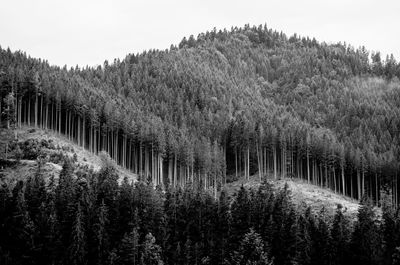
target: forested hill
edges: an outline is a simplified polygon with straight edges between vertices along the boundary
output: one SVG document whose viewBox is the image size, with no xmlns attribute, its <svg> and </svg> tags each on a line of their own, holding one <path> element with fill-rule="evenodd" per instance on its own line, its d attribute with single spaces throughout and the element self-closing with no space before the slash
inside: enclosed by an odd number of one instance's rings
<svg viewBox="0 0 400 265">
<path fill-rule="evenodd" d="M 1 106 L 3 126 L 19 126 L 24 123 L 49 129 L 65 134 L 80 145 L 95 153 L 105 149 L 120 165 L 152 180 L 155 185 L 183 185 L 188 182 L 196 183 L 216 192 L 226 180 L 226 176 L 259 174 L 260 179 L 267 176 L 277 178 L 284 176 L 298 177 L 356 198 L 365 194 L 377 201 L 384 183 L 393 191 L 393 199 L 397 201 L 398 194 L 400 106 L 400 66 L 392 56 L 382 60 L 379 53 L 370 54 L 365 48 L 356 49 L 348 45 L 320 43 L 314 39 L 286 35 L 269 29 L 265 26 L 253 27 L 247 26 L 220 31 L 215 30 L 183 39 L 180 44 L 164 51 L 152 50 L 138 54 L 127 55 L 125 59 L 107 63 L 96 68 L 61 68 L 49 65 L 47 61 L 28 57 L 25 53 L 0 49 Z"/>
</svg>

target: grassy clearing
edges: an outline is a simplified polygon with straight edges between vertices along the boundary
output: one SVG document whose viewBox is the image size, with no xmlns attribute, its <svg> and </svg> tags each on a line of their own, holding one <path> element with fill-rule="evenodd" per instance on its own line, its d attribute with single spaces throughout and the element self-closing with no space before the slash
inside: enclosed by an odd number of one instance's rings
<svg viewBox="0 0 400 265">
<path fill-rule="evenodd" d="M 331 190 L 323 188 L 310 184 L 298 179 L 282 179 L 280 180 L 268 179 L 275 189 L 283 188 L 286 182 L 287 183 L 292 196 L 293 202 L 298 208 L 305 208 L 309 206 L 316 215 L 323 209 L 325 209 L 326 213 L 331 216 L 334 214 L 338 204 L 341 204 L 345 210 L 345 214 L 352 219 L 355 219 L 359 205 L 357 201 L 345 196 L 336 193 Z M 226 184 L 225 188 L 228 194 L 232 194 L 238 190 L 242 185 L 246 188 L 250 188 L 257 189 L 260 184 L 258 176 L 251 176 L 249 181 L 246 181 L 242 178 L 237 181 Z"/>
<path fill-rule="evenodd" d="M 98 171 L 101 167 L 101 160 L 99 156 L 91 153 L 83 148 L 78 146 L 62 135 L 59 135 L 51 131 L 39 129 L 34 129 L 31 127 L 23 127 L 17 130 L 18 140 L 20 142 L 24 142 L 30 139 L 40 141 L 44 140 L 54 146 L 54 148 L 42 148 L 42 149 L 46 155 L 50 155 L 56 152 L 60 152 L 64 155 L 71 157 L 71 158 L 75 156 L 77 164 L 93 169 L 94 171 Z M 37 160 L 22 159 L 20 162 L 12 166 L 0 168 L 0 173 L 3 178 L 7 177 L 9 179 L 24 179 L 37 170 Z M 48 162 L 43 165 L 43 170 L 46 177 L 50 176 L 53 174 L 57 177 L 62 167 L 62 163 L 56 163 Z M 119 166 L 116 166 L 118 172 L 121 177 L 121 181 L 125 176 L 130 180 L 137 180 L 137 175 Z M 10 141 L 9 131 L 2 130 L 0 133 L 0 145 L 5 146 L 7 141 Z"/>
</svg>

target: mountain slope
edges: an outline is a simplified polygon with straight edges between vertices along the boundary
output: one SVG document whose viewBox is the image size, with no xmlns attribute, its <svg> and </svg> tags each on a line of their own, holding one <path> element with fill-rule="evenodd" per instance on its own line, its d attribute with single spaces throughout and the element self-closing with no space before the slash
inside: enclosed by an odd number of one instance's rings
<svg viewBox="0 0 400 265">
<path fill-rule="evenodd" d="M 1 50 L 0 59 L 2 99 L 7 99 L 11 108 L 2 105 L 3 112 L 8 109 L 2 120 L 14 117 L 17 125 L 26 124 L 50 129 L 66 136 L 91 152 L 106 150 L 118 164 L 161 185 L 168 183 L 176 187 L 192 181 L 216 192 L 230 175 L 241 175 L 246 178 L 258 173 L 260 178 L 270 174 L 283 177 L 289 176 L 303 179 L 311 183 L 340 191 L 344 195 L 359 199 L 366 194 L 378 202 L 381 188 L 388 184 L 396 201 L 399 193 L 396 180 L 399 170 L 399 156 L 400 100 L 399 66 L 392 56 L 383 61 L 378 52 L 370 55 L 364 47 L 358 49 L 342 44 L 327 45 L 312 39 L 286 35 L 264 27 L 233 28 L 229 31 L 212 31 L 187 39 L 165 51 L 150 51 L 135 55 L 129 55 L 123 60 L 116 60 L 111 64 L 106 61 L 101 68 L 69 69 L 49 66 L 45 61 L 29 58 L 24 53 Z"/>
<path fill-rule="evenodd" d="M 10 151 L 8 160 L 13 162 L 10 166 L 2 165 L 0 172 L 3 181 L 9 181 L 13 183 L 18 180 L 25 180 L 32 176 L 37 170 L 39 161 L 43 160 L 43 165 L 41 165 L 41 171 L 47 180 L 50 176 L 54 176 L 57 180 L 65 159 L 63 158 L 68 157 L 76 162 L 77 168 L 84 167 L 95 172 L 99 171 L 102 166 L 102 158 L 98 155 L 91 153 L 62 136 L 49 131 L 25 126 L 17 131 L 20 154 L 20 161 L 15 161 L 16 156 L 15 147 L 9 147 Z M 120 182 L 126 177 L 130 181 L 137 181 L 137 175 L 119 166 L 116 166 Z M 6 135 L 7 131 L 2 130 L 0 141 L 3 145 L 7 139 Z M 3 163 L 7 162 L 3 156 Z M 15 143 L 10 144 L 15 146 Z"/>
<path fill-rule="evenodd" d="M 330 218 L 333 216 L 339 204 L 343 206 L 345 215 L 350 217 L 351 220 L 355 220 L 359 206 L 358 200 L 357 201 L 334 192 L 317 186 L 308 184 L 302 180 L 292 179 L 287 179 L 275 180 L 269 177 L 268 182 L 276 189 L 282 188 L 287 184 L 291 194 L 291 198 L 298 208 L 304 210 L 304 208 L 310 207 L 313 213 L 318 214 L 323 208 Z M 256 190 L 261 185 L 257 176 L 252 176 L 249 181 L 242 179 L 229 183 L 224 186 L 224 189 L 231 195 L 238 191 L 241 186 L 250 189 Z M 380 211 L 376 209 L 378 213 Z"/>
<path fill-rule="evenodd" d="M 45 161 L 41 167 L 41 173 L 48 182 L 51 175 L 57 180 L 62 169 L 63 161 L 62 157 L 67 157 L 76 160 L 78 171 L 81 166 L 91 169 L 98 173 L 102 165 L 102 158 L 95 154 L 89 152 L 63 136 L 52 132 L 30 127 L 24 127 L 17 130 L 18 140 L 22 146 L 35 142 L 39 143 L 40 147 L 36 149 L 39 156 L 46 157 Z M 344 213 L 352 219 L 355 220 L 359 205 L 358 202 L 332 192 L 328 190 L 293 179 L 273 180 L 272 176 L 269 176 L 269 181 L 275 189 L 283 188 L 286 183 L 290 191 L 293 201 L 299 208 L 310 207 L 316 215 L 324 208 L 328 214 L 329 218 L 333 216 L 339 203 L 344 207 Z M 34 159 L 34 154 L 27 148 L 23 150 L 25 155 L 31 154 L 33 157 L 26 157 L 18 162 L 10 166 L 3 166 L 0 172 L 2 182 L 14 183 L 19 180 L 27 181 L 38 169 L 38 164 L 41 159 Z M 248 180 L 241 178 L 240 180 L 225 184 L 223 189 L 231 196 L 240 189 L 242 185 L 246 188 L 253 189 L 257 189 L 260 184 L 258 176 L 254 175 Z M 137 181 L 137 175 L 117 165 L 117 171 L 120 183 L 126 177 L 130 183 L 132 181 Z M 15 152 L 11 151 L 8 158 L 12 162 L 15 157 Z M 4 130 L 0 139 L 0 143 L 3 143 L 5 139 Z M 61 154 L 57 160 L 53 154 Z"/>
</svg>

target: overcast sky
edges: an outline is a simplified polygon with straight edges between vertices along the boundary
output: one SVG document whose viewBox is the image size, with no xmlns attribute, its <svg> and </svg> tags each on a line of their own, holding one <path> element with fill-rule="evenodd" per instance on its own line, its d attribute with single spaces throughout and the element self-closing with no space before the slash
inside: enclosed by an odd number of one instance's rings
<svg viewBox="0 0 400 265">
<path fill-rule="evenodd" d="M 343 41 L 357 47 L 364 45 L 369 50 L 380 50 L 384 55 L 393 53 L 396 59 L 400 59 L 400 0 L 291 0 L 241 0 L 170 0 L 166 1 L 146 0 L 116 0 L 110 1 L 94 0 L 0 0 L 0 47 L 5 48 L 9 47 L 13 50 L 23 50 L 33 57 L 45 58 L 52 64 L 74 66 L 92 66 L 103 63 L 105 59 L 124 58 L 127 53 L 137 53 L 151 48 L 164 49 L 169 48 L 171 44 L 178 44 L 184 36 L 194 35 L 215 28 L 220 29 L 247 24 L 256 25 L 267 23 L 268 27 L 284 32 L 289 35 L 296 32 L 302 36 L 309 36 L 329 43 Z"/>
</svg>

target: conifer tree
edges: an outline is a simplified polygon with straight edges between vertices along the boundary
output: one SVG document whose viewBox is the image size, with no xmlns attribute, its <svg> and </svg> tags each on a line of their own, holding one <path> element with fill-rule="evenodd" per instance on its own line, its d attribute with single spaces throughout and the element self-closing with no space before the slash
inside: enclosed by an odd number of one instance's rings
<svg viewBox="0 0 400 265">
<path fill-rule="evenodd" d="M 139 261 L 139 236 L 138 232 L 136 228 L 134 228 L 130 233 L 125 234 L 120 244 L 118 252 L 118 264 L 125 265 L 136 265 L 140 264 Z"/>
<path fill-rule="evenodd" d="M 82 205 L 81 207 L 80 201 L 77 206 L 75 218 L 72 230 L 71 238 L 71 242 L 69 250 L 69 258 L 70 262 L 74 265 L 85 264 L 87 263 L 87 245 L 86 238 L 85 225 L 84 221 L 86 216 L 83 216 Z"/>
<path fill-rule="evenodd" d="M 235 249 L 239 243 L 240 239 L 247 229 L 250 223 L 250 217 L 249 213 L 250 209 L 250 203 L 249 198 L 248 191 L 242 185 L 236 196 L 232 204 L 231 209 L 232 220 L 231 229 L 231 237 L 230 242 L 234 245 L 230 246 Z"/>
<path fill-rule="evenodd" d="M 333 264 L 345 264 L 350 262 L 349 258 L 349 253 L 348 249 L 349 245 L 350 235 L 349 221 L 347 219 L 344 215 L 342 210 L 343 206 L 338 203 L 336 212 L 333 221 L 331 232 L 331 243 L 330 241 L 331 253 L 330 257 L 332 260 Z"/>
<path fill-rule="evenodd" d="M 161 258 L 161 251 L 162 253 L 161 247 L 156 244 L 155 239 L 151 233 L 150 233 L 146 235 L 146 236 L 142 246 L 141 257 L 141 265 L 162 265 L 164 264 Z"/>
<path fill-rule="evenodd" d="M 235 250 L 232 260 L 234 260 L 229 264 L 246 265 L 271 265 L 274 263 L 270 260 L 269 260 L 265 251 L 265 247 L 264 243 L 261 238 L 262 237 L 251 228 L 250 231 L 244 235 L 243 239 L 240 241 L 239 248 L 236 252 Z"/>
<path fill-rule="evenodd" d="M 381 236 L 371 201 L 366 197 L 364 196 L 361 202 L 358 212 L 357 217 L 358 219 L 355 224 L 354 230 L 352 234 L 351 244 L 352 258 L 352 264 L 358 265 L 359 264 L 377 264 L 380 262 L 382 241 Z"/>
<path fill-rule="evenodd" d="M 107 227 L 108 229 L 108 210 L 104 203 L 102 203 L 99 210 L 98 211 L 98 220 L 95 229 L 96 233 L 97 259 L 97 264 L 106 264 L 107 259 L 109 254 L 109 241 Z"/>
</svg>

